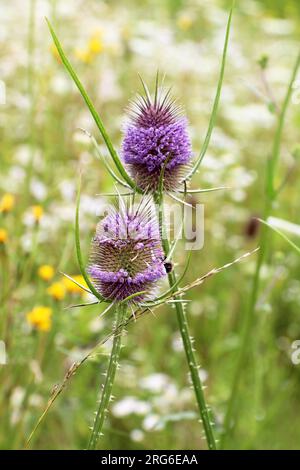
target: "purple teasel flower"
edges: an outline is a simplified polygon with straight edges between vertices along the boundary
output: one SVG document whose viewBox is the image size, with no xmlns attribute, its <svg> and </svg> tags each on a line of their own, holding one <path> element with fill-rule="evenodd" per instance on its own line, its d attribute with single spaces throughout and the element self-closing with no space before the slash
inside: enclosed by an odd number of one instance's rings
<svg viewBox="0 0 300 470">
<path fill-rule="evenodd" d="M 163 191 L 176 191 L 185 177 L 192 154 L 191 144 L 187 129 L 187 120 L 182 114 L 182 108 L 176 104 L 170 95 L 170 90 L 163 93 L 156 82 L 155 96 L 153 101 L 146 87 L 143 83 L 146 94 L 145 96 L 140 95 L 132 104 L 129 109 L 130 119 L 124 130 L 124 136 L 122 146 L 122 158 L 127 167 L 130 174 L 140 188 L 146 192 L 154 192 L 158 190 L 161 172 L 164 171 Z"/>
<path fill-rule="evenodd" d="M 92 242 L 92 249 L 88 271 L 97 290 L 106 300 L 121 301 L 131 295 L 142 291 L 146 292 L 133 298 L 134 302 L 152 298 L 158 280 L 167 275 L 164 266 L 164 258 L 158 226 L 149 200 L 136 207 L 126 207 L 123 200 L 119 212 L 115 206 L 111 208 L 109 214 L 97 225 L 96 234 Z"/>
</svg>

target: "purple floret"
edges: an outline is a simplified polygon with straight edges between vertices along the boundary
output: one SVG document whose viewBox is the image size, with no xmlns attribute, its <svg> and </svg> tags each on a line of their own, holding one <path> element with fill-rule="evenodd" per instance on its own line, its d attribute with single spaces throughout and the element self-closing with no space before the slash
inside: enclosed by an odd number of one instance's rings
<svg viewBox="0 0 300 470">
<path fill-rule="evenodd" d="M 147 292 L 133 298 L 135 302 L 150 298 L 157 283 L 166 273 L 163 262 L 164 257 L 157 224 L 150 211 L 145 211 L 141 206 L 138 210 L 128 209 L 118 212 L 115 209 L 98 224 L 95 236 L 92 243 L 92 251 L 90 265 L 88 270 L 96 288 L 105 299 L 115 301 L 120 301 L 131 295 L 143 291 Z"/>
<path fill-rule="evenodd" d="M 186 128 L 186 119 L 180 119 L 179 121 L 167 125 L 163 125 L 159 127 L 141 128 L 133 126 L 128 126 L 123 143 L 123 153 L 125 164 L 140 164 L 144 165 L 149 173 L 162 169 L 161 168 L 167 158 L 166 169 L 172 169 L 177 166 L 187 164 L 191 156 L 191 148 L 189 139 Z"/>
<path fill-rule="evenodd" d="M 189 163 L 192 156 L 191 144 L 187 129 L 187 120 L 181 116 L 181 109 L 177 107 L 167 95 L 153 104 L 149 97 L 138 103 L 133 111 L 132 119 L 125 129 L 122 147 L 122 155 L 124 162 L 128 167 L 130 173 L 141 189 L 152 192 L 157 190 L 162 170 L 164 167 L 164 189 L 168 191 L 176 190 L 186 171 L 186 165 Z"/>
</svg>

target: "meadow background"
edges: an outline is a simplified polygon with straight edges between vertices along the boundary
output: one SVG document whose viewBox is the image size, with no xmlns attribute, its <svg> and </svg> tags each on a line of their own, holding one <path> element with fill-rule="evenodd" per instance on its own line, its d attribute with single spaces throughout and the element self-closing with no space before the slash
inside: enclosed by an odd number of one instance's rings
<svg viewBox="0 0 300 470">
<path fill-rule="evenodd" d="M 81 208 L 81 242 L 86 259 L 99 212 L 109 199 L 96 194 L 113 191 L 113 182 L 94 155 L 88 138 L 78 128 L 84 128 L 94 135 L 105 152 L 101 139 L 81 98 L 64 69 L 53 46 L 44 18 L 49 17 L 71 61 L 101 114 L 116 147 L 120 147 L 126 105 L 141 89 L 138 72 L 151 87 L 158 68 L 166 74 L 166 82 L 183 105 L 188 117 L 195 156 L 204 140 L 216 86 L 230 2 L 218 0 L 115 1 L 77 0 L 14 0 L 0 4 L 0 78 L 6 89 L 6 99 L 0 106 L 0 336 L 6 345 L 7 365 L 0 365 L 0 445 L 3 450 L 21 448 L 45 406 L 55 384 L 59 383 L 72 363 L 83 355 L 113 327 L 110 315 L 100 319 L 101 307 L 64 308 L 87 299 L 59 273 L 79 275 L 74 246 L 74 223 L 76 187 L 80 169 L 83 176 Z M 251 218 L 262 215 L 265 196 L 266 161 L 271 151 L 276 123 L 276 110 L 281 105 L 299 47 L 300 21 L 300 3 L 296 0 L 238 0 L 235 8 L 223 89 L 217 123 L 208 152 L 193 183 L 194 189 L 228 185 L 229 190 L 194 196 L 193 201 L 205 204 L 205 242 L 203 250 L 193 253 L 186 283 L 256 247 L 259 229 Z M 268 253 L 262 271 L 260 293 L 238 396 L 236 421 L 226 447 L 238 449 L 295 449 L 300 447 L 300 367 L 291 362 L 291 343 L 300 338 L 300 304 L 299 257 L 283 240 L 269 232 Z M 122 449 L 205 449 L 173 308 L 167 306 L 131 325 L 126 337 L 114 390 L 115 397 L 99 448 Z M 248 306 L 256 255 L 212 278 L 189 294 L 188 316 L 206 388 L 206 396 L 214 414 L 216 434 L 220 432 L 229 394 L 243 319 Z M 35 435 L 32 445 L 35 449 L 85 449 L 110 346 L 108 342 L 98 354 L 84 364 L 58 399 Z M 296 80 L 286 120 L 277 185 L 288 177 L 274 208 L 273 216 L 300 225 L 299 170 L 300 82 Z M 179 271 L 185 262 L 186 252 L 180 247 L 175 255 Z M 44 307 L 44 322 L 39 322 L 39 307 Z"/>
</svg>

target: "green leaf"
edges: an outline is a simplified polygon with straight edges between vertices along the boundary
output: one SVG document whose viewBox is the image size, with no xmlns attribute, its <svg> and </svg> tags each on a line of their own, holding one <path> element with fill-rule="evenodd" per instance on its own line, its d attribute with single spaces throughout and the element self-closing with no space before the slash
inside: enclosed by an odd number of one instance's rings
<svg viewBox="0 0 300 470">
<path fill-rule="evenodd" d="M 104 140 L 108 150 L 118 170 L 124 179 L 132 188 L 137 187 L 135 183 L 130 177 L 126 171 L 111 141 L 102 121 L 84 87 L 77 75 L 71 64 L 67 58 L 65 54 L 58 38 L 49 20 L 46 18 L 47 23 L 52 37 L 58 52 L 63 64 L 73 80 L 81 94 L 84 100 L 87 105 L 92 116 Z"/>
<path fill-rule="evenodd" d="M 198 169 L 205 155 L 209 145 L 213 129 L 215 124 L 218 108 L 221 92 L 223 82 L 226 60 L 229 38 L 232 17 L 234 6 L 234 1 L 229 14 L 227 25 L 223 50 L 222 59 L 219 78 L 215 97 L 214 101 L 211 115 L 208 127 L 204 142 L 201 150 L 199 156 L 192 169 L 185 178 L 185 181 L 190 179 L 195 173 Z"/>
</svg>

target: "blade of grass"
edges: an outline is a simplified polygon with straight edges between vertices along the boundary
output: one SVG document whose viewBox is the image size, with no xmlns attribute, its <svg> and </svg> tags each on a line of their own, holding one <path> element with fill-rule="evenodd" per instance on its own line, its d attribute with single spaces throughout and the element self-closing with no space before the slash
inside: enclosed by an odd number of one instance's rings
<svg viewBox="0 0 300 470">
<path fill-rule="evenodd" d="M 216 93 L 214 101 L 211 115 L 205 139 L 198 158 L 191 170 L 184 179 L 186 181 L 190 179 L 195 173 L 198 169 L 205 155 L 209 145 L 213 129 L 215 124 L 220 98 L 223 82 L 226 61 L 230 30 L 233 11 L 235 2 L 233 1 L 230 11 L 228 19 L 223 50 L 220 72 Z"/>
<path fill-rule="evenodd" d="M 55 45 L 63 64 L 76 85 L 84 100 L 99 130 L 103 138 L 109 152 L 117 168 L 121 175 L 124 179 L 132 188 L 136 188 L 136 184 L 130 177 L 126 171 L 117 153 L 105 128 L 102 120 L 96 110 L 90 98 L 72 66 L 66 56 L 59 40 L 49 20 L 46 17 L 46 21 Z"/>
<path fill-rule="evenodd" d="M 293 89 L 293 85 L 295 81 L 298 71 L 300 64 L 300 52 L 299 52 L 293 69 L 291 78 L 289 84 L 279 116 L 278 123 L 277 131 L 274 139 L 272 155 L 270 159 L 269 159 L 267 183 L 267 192 L 269 199 L 273 200 L 276 196 L 277 191 L 275 189 L 275 176 L 280 154 L 281 143 L 284 124 L 288 106 L 291 96 Z"/>
<path fill-rule="evenodd" d="M 258 218 L 257 220 L 258 220 L 266 226 L 268 227 L 276 233 L 282 238 L 296 251 L 299 256 L 300 254 L 300 247 L 299 247 L 293 242 L 283 233 L 279 230 L 267 222 L 262 219 Z"/>
</svg>

